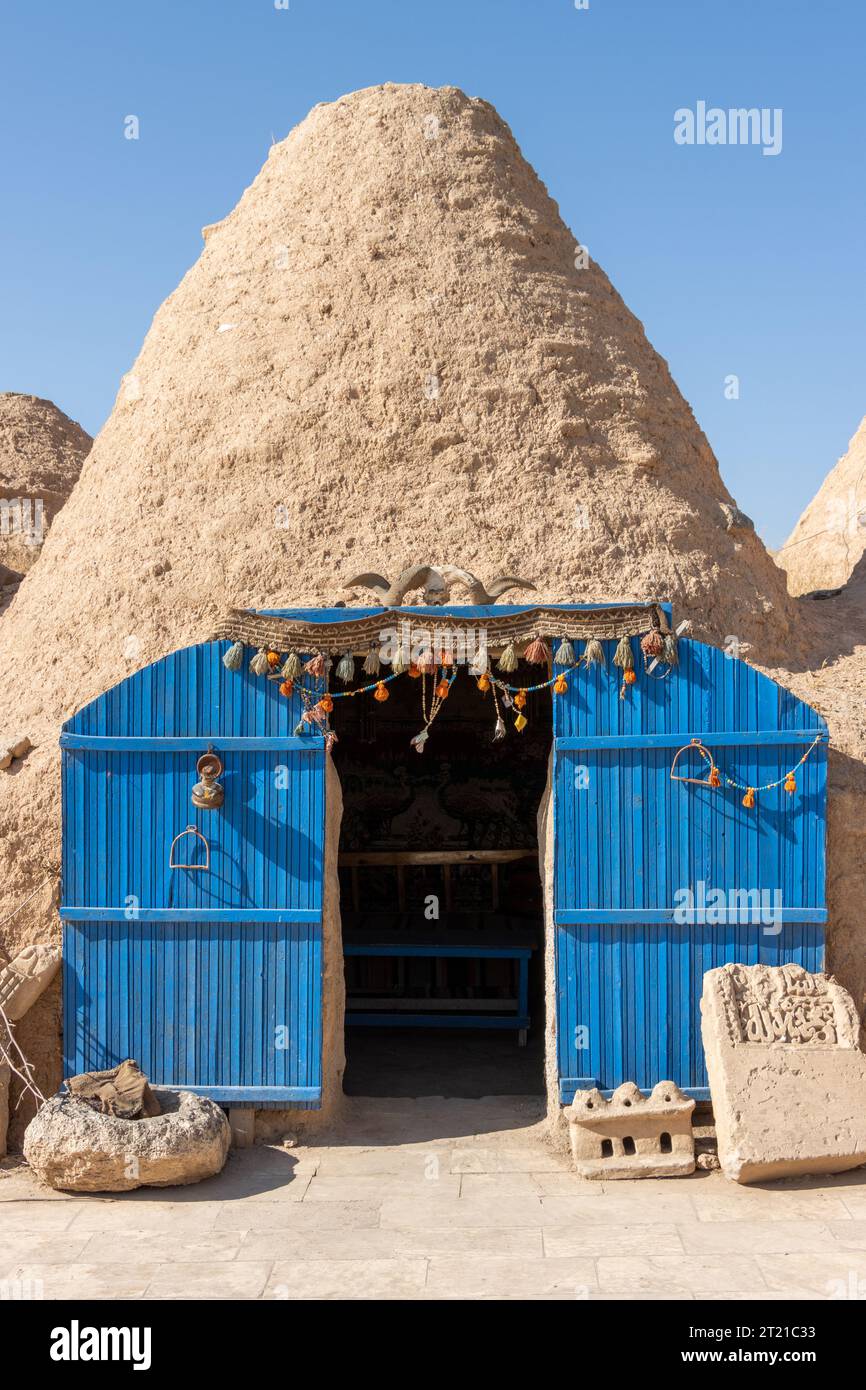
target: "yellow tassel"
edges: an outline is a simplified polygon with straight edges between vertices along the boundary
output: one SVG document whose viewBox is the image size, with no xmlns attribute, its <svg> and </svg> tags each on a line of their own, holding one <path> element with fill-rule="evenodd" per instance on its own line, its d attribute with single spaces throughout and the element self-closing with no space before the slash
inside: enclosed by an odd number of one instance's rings
<svg viewBox="0 0 866 1390">
<path fill-rule="evenodd" d="M 555 695 L 561 695 L 567 692 L 568 686 L 567 680 L 564 674 L 560 674 L 554 682 L 553 689 Z"/>
<path fill-rule="evenodd" d="M 789 772 L 786 777 L 784 787 L 785 792 L 792 795 L 796 790 L 796 779 L 793 772 Z"/>
<path fill-rule="evenodd" d="M 374 693 L 374 699 L 380 702 L 388 700 L 389 696 L 389 692 L 383 680 L 377 681 L 376 689 Z"/>
<path fill-rule="evenodd" d="M 742 805 L 749 810 L 755 806 L 755 795 L 754 788 L 748 787 L 742 801 Z"/>
<path fill-rule="evenodd" d="M 527 726 L 528 720 L 522 713 L 519 712 L 515 720 L 515 727 L 518 732 L 522 731 Z"/>
<path fill-rule="evenodd" d="M 486 693 L 490 689 L 491 685 L 490 679 L 488 674 L 484 673 L 477 679 L 477 687 L 482 693 Z"/>
<path fill-rule="evenodd" d="M 634 669 L 634 657 L 630 639 L 626 636 L 622 636 L 614 653 L 613 662 L 614 666 L 621 668 L 625 672 Z"/>
</svg>

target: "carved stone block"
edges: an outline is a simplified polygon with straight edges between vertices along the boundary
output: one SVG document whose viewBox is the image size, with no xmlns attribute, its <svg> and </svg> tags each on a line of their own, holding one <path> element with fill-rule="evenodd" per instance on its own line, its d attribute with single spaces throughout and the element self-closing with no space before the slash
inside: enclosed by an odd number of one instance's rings
<svg viewBox="0 0 866 1390">
<path fill-rule="evenodd" d="M 670 1081 L 657 1083 L 650 1096 L 645 1096 L 633 1082 L 624 1083 L 606 1100 L 598 1089 L 578 1092 L 567 1112 L 574 1167 L 583 1177 L 598 1179 L 623 1179 L 688 1175 L 695 1170 L 694 1145 L 691 1122 L 695 1102 Z"/>
<path fill-rule="evenodd" d="M 49 944 L 32 944 L 22 948 L 14 958 L 0 968 L 0 1004 L 9 1022 L 16 1022 L 24 1016 L 48 986 L 59 968 L 61 955 L 59 948 Z"/>
<path fill-rule="evenodd" d="M 701 1005 L 703 1041 L 716 1125 L 719 1159 L 727 1178 L 744 1183 L 800 1174 L 841 1171 L 866 1163 L 866 1056 L 859 1049 L 859 1019 L 851 997 L 832 976 L 811 973 L 795 963 L 777 966 L 729 964 L 705 973 Z"/>
</svg>

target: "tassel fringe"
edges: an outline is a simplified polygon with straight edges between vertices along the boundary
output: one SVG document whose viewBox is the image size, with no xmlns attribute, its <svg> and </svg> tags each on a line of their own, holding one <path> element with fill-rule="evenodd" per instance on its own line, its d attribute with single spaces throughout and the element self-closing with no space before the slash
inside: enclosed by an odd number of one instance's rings
<svg viewBox="0 0 866 1390">
<path fill-rule="evenodd" d="M 528 646 L 524 654 L 525 660 L 532 664 L 544 665 L 549 663 L 551 659 L 551 652 L 546 642 L 541 637 L 536 637 Z"/>
<path fill-rule="evenodd" d="M 613 659 L 613 665 L 625 671 L 634 671 L 634 655 L 630 639 L 624 635 L 619 641 Z"/>
<path fill-rule="evenodd" d="M 244 651 L 244 647 L 241 642 L 235 641 L 224 654 L 223 659 L 223 663 L 225 668 L 230 671 L 238 671 L 241 667 L 243 663 Z"/>
<path fill-rule="evenodd" d="M 502 652 L 498 660 L 497 665 L 500 670 L 507 673 L 512 673 L 517 669 L 518 663 L 518 658 L 513 643 L 509 643 Z"/>
<path fill-rule="evenodd" d="M 338 662 L 336 669 L 336 676 L 343 684 L 350 684 L 354 678 L 355 670 L 355 665 L 354 654 L 350 651 L 343 653 Z"/>
<path fill-rule="evenodd" d="M 606 667 L 604 650 L 599 640 L 595 638 L 591 638 L 587 640 L 582 659 L 588 665 L 599 664 Z"/>
</svg>

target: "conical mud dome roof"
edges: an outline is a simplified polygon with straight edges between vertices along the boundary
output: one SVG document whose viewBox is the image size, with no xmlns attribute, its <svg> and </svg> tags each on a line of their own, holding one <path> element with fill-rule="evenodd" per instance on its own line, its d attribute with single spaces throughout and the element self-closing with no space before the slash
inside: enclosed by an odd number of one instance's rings
<svg viewBox="0 0 866 1390">
<path fill-rule="evenodd" d="M 5 817 L 20 828 L 0 841 L 0 899 L 25 886 L 27 862 L 56 850 L 57 787 L 44 768 L 56 764 L 58 724 L 74 709 L 143 664 L 209 633 L 225 606 L 333 603 L 352 574 L 371 569 L 393 576 L 412 561 L 460 564 L 486 581 L 509 571 L 530 578 L 548 601 L 667 597 L 701 636 L 739 635 L 759 661 L 798 639 L 784 578 L 722 484 L 713 454 L 662 360 L 597 265 L 575 266 L 577 241 L 495 110 L 457 90 L 392 85 L 368 89 L 316 108 L 269 156 L 260 174 L 225 220 L 207 229 L 202 256 L 161 307 L 68 502 L 2 624 L 0 727 L 29 735 L 38 747 L 4 787 Z"/>
<path fill-rule="evenodd" d="M 866 547 L 866 417 L 850 442 L 847 451 L 827 476 L 817 494 L 804 511 L 787 541 L 775 558 L 787 572 L 790 591 L 795 594 L 846 585 Z"/>
<path fill-rule="evenodd" d="M 77 480 L 84 460 L 92 444 L 91 437 L 52 402 L 30 395 L 13 392 L 0 392 L 0 499 L 17 507 L 24 503 L 33 524 L 20 527 L 20 513 L 7 521 L 0 536 L 0 584 L 3 580 L 3 565 L 18 575 L 31 568 L 39 554 L 39 534 L 45 533 L 53 517 L 64 504 Z M 41 504 L 41 525 L 35 509 L 37 503 Z"/>
</svg>

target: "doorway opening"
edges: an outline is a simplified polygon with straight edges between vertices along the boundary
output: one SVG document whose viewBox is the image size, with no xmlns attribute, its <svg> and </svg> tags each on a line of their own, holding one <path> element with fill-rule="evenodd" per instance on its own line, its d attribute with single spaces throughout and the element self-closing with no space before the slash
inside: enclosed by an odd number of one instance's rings
<svg viewBox="0 0 866 1390">
<path fill-rule="evenodd" d="M 527 694 L 522 733 L 514 728 L 517 709 L 503 709 L 506 737 L 493 740 L 496 712 L 492 693 L 481 694 L 473 677 L 461 669 L 419 755 L 410 743 L 425 723 L 421 702 L 430 699 L 437 677 L 408 677 L 388 684 L 389 700 L 336 700 L 331 724 L 339 739 L 332 751 L 344 801 L 340 840 L 340 894 L 346 991 L 346 1094 L 381 1097 L 543 1095 L 545 999 L 542 884 L 539 870 L 537 816 L 547 781 L 552 729 L 550 688 Z M 539 682 L 539 667 L 521 663 L 508 684 L 527 688 Z"/>
</svg>

